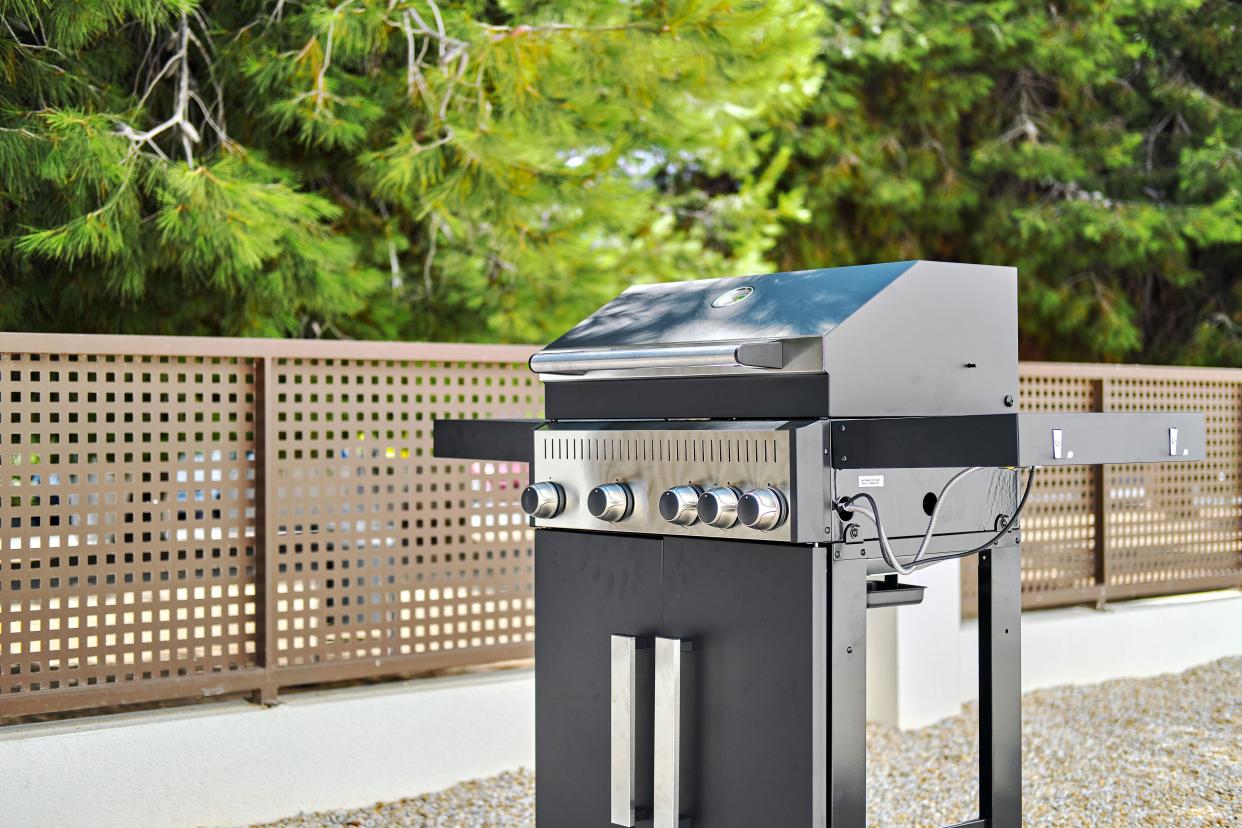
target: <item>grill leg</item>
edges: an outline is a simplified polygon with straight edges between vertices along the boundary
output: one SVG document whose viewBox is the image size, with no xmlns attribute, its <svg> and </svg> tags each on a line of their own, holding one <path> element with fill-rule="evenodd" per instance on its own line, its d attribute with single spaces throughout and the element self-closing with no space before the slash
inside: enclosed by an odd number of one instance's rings
<svg viewBox="0 0 1242 828">
<path fill-rule="evenodd" d="M 830 752 L 829 762 L 830 828 L 866 828 L 866 559 L 842 559 L 840 551 L 833 553 L 830 577 L 830 710 L 829 714 Z"/>
<path fill-rule="evenodd" d="M 1020 636 L 1021 608 L 1019 547 L 997 547 L 979 555 L 979 683 L 981 816 L 989 828 L 1021 828 L 1021 657 Z"/>
</svg>

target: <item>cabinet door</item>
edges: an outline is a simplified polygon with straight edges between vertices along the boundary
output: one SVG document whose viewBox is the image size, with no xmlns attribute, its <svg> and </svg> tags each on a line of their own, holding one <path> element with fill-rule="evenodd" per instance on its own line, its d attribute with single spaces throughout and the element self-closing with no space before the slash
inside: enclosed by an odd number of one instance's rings
<svg viewBox="0 0 1242 828">
<path fill-rule="evenodd" d="M 812 547 L 674 537 L 664 539 L 662 636 L 691 642 L 681 659 L 687 674 L 681 688 L 681 815 L 690 817 L 692 828 L 754 828 L 760 826 L 815 828 L 826 825 L 827 589 L 826 550 Z M 657 710 L 657 722 L 668 720 Z"/>
<path fill-rule="evenodd" d="M 611 779 L 611 636 L 618 634 L 651 638 L 659 631 L 662 539 L 542 529 L 536 535 L 536 701 L 537 825 L 541 828 L 606 828 L 610 825 Z M 650 670 L 641 670 L 636 697 L 634 801 L 650 809 L 652 781 L 651 704 Z M 650 659 L 650 647 L 642 655 Z"/>
</svg>

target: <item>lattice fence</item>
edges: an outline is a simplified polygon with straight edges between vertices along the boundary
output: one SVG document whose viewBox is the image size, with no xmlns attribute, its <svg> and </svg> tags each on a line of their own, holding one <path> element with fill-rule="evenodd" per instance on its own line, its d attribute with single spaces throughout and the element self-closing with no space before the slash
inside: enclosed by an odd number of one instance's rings
<svg viewBox="0 0 1242 828">
<path fill-rule="evenodd" d="M 271 700 L 281 687 L 422 672 L 530 657 L 533 637 L 533 537 L 517 502 L 527 474 L 524 465 L 431 459 L 431 423 L 438 417 L 540 417 L 543 390 L 525 366 L 530 347 L 0 334 L 0 717 L 242 692 Z M 1209 458 L 1191 466 L 1074 467 L 1043 471 L 1023 521 L 1025 605 L 1041 607 L 1242 585 L 1242 371 L 1029 364 L 1022 366 L 1022 406 L 1027 410 L 1206 411 Z M 973 607 L 973 566 L 963 567 L 964 607 Z"/>
<path fill-rule="evenodd" d="M 533 632 L 533 539 L 517 501 L 527 473 L 524 466 L 435 460 L 429 455 L 434 418 L 540 415 L 542 389 L 524 365 L 530 348 L 0 334 L 0 716 L 241 692 L 271 700 L 280 687 L 496 662 L 531 656 Z"/>
<path fill-rule="evenodd" d="M 3 694 L 38 694 L 229 674 L 256 667 L 255 426 L 255 367 L 252 359 L 46 353 L 5 353 L 0 398 L 3 481 L 0 610 Z M 78 694 L 56 694 L 70 701 Z"/>
<path fill-rule="evenodd" d="M 272 369 L 276 422 L 269 445 L 269 465 L 275 486 L 272 493 L 275 583 L 275 664 L 287 678 L 313 682 L 321 676 L 373 675 L 378 665 L 478 663 L 480 652 L 508 648 L 521 655 L 529 654 L 533 631 L 533 533 L 520 506 L 520 494 L 528 479 L 525 464 L 445 462 L 431 459 L 432 419 L 486 416 L 533 417 L 542 413 L 542 392 L 524 362 L 491 363 L 278 359 Z"/>
</svg>

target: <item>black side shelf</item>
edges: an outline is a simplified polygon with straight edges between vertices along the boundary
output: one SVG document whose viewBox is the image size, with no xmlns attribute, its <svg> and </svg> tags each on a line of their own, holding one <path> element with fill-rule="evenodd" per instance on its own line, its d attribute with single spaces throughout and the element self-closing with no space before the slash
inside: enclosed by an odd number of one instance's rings
<svg viewBox="0 0 1242 828">
<path fill-rule="evenodd" d="M 1018 418 L 1016 414 L 875 418 L 833 420 L 831 428 L 832 466 L 837 469 L 946 468 L 970 466 L 1006 467 L 1019 465 L 1018 441 Z"/>
<path fill-rule="evenodd" d="M 533 459 L 533 431 L 544 424 L 544 420 L 523 420 L 435 420 L 433 426 L 433 453 L 436 458 L 452 458 L 507 461 L 530 463 Z"/>
</svg>

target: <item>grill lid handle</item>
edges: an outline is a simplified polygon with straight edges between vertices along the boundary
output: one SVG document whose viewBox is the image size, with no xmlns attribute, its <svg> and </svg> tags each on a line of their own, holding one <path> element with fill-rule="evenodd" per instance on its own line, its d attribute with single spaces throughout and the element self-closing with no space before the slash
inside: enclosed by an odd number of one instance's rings
<svg viewBox="0 0 1242 828">
<path fill-rule="evenodd" d="M 665 368 L 747 367 L 773 369 L 783 368 L 785 364 L 785 351 L 783 341 L 772 341 L 711 343 L 616 349 L 542 351 L 533 355 L 529 364 L 533 372 L 551 374 L 584 374 L 594 371 Z"/>
</svg>

